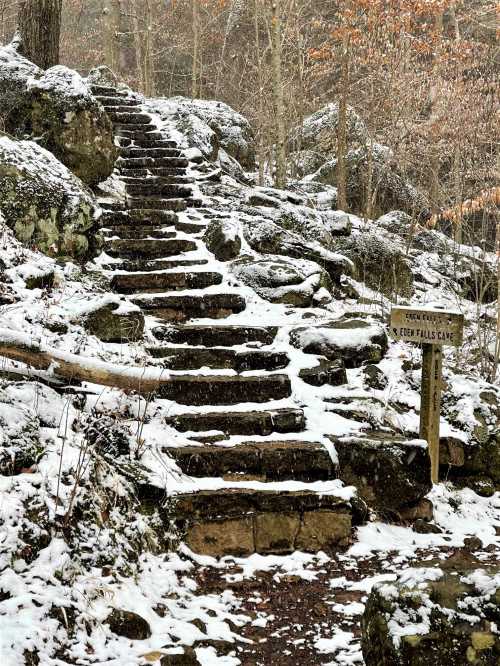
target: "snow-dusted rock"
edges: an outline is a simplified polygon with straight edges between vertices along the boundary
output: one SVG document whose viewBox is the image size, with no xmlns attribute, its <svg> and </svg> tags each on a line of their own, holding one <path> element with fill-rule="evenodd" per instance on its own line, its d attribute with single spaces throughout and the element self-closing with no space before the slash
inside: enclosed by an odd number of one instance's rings
<svg viewBox="0 0 500 666">
<path fill-rule="evenodd" d="M 362 644 L 364 663 L 368 666 L 431 666 L 435 664 L 473 664 L 484 666 L 497 666 L 500 649 L 500 640 L 496 630 L 500 609 L 500 575 L 497 567 L 482 569 L 475 563 L 465 561 L 458 563 L 457 570 L 444 571 L 430 563 L 428 567 L 409 569 L 400 575 L 396 582 L 377 584 L 370 594 L 362 620 Z"/>
<path fill-rule="evenodd" d="M 45 253 L 56 255 L 69 255 L 82 259 L 94 252 L 98 238 L 98 226 L 96 209 L 91 195 L 79 180 L 49 152 L 35 143 L 27 141 L 14 141 L 6 137 L 0 137 L 0 210 L 6 222 L 20 241 L 35 245 Z"/>
<path fill-rule="evenodd" d="M 411 297 L 413 293 L 413 276 L 409 260 L 405 256 L 396 243 L 374 231 L 366 233 L 360 233 L 338 241 L 337 248 L 355 263 L 358 279 L 364 282 L 370 288 L 391 298 L 397 295 L 405 297 Z"/>
<path fill-rule="evenodd" d="M 334 282 L 338 282 L 342 274 L 351 274 L 354 266 L 347 258 L 340 254 L 332 252 L 315 240 L 305 240 L 303 236 L 283 228 L 268 220 L 257 218 L 244 223 L 244 234 L 245 238 L 253 250 L 262 254 L 284 255 L 300 259 L 307 259 L 323 266 Z"/>
<path fill-rule="evenodd" d="M 128 302 L 121 300 L 119 296 L 109 295 L 89 303 L 89 308 L 81 312 L 78 319 L 88 333 L 95 336 L 103 342 L 115 342 L 119 343 L 132 342 L 142 339 L 144 330 L 144 316 L 140 308 Z"/>
<path fill-rule="evenodd" d="M 393 161 L 392 153 L 388 147 L 376 143 L 370 148 L 362 147 L 349 150 L 346 156 L 347 170 L 348 174 L 347 183 L 347 198 L 349 209 L 356 213 L 362 214 L 366 207 L 366 181 L 369 170 L 370 156 L 369 149 L 371 152 L 372 183 L 377 183 L 375 203 L 375 212 L 380 215 L 392 210 L 401 210 L 411 215 L 426 217 L 429 213 L 429 203 L 425 196 L 406 179 L 398 170 Z M 317 181 L 331 185 L 337 186 L 337 160 L 335 156 L 322 164 L 310 178 Z"/>
<path fill-rule="evenodd" d="M 147 101 L 150 107 L 164 118 L 172 120 L 179 131 L 185 135 L 190 146 L 199 148 L 206 159 L 214 160 L 218 157 L 219 148 L 223 148 L 228 155 L 233 158 L 246 170 L 253 170 L 255 166 L 255 140 L 252 128 L 247 120 L 229 106 L 221 102 L 210 100 L 190 99 L 181 96 L 168 99 L 152 99 Z"/>
<path fill-rule="evenodd" d="M 292 131 L 289 137 L 289 146 L 292 153 L 291 158 L 297 166 L 300 175 L 314 172 L 326 161 L 337 153 L 337 133 L 339 109 L 337 101 L 327 105 L 305 119 L 302 126 Z M 368 133 L 365 123 L 352 107 L 348 107 L 347 120 L 348 145 L 352 148 L 364 145 L 368 140 Z"/>
<path fill-rule="evenodd" d="M 118 153 L 115 147 L 111 122 L 102 107 L 92 95 L 86 83 L 78 73 L 63 66 L 57 66 L 43 72 L 16 52 L 12 46 L 0 48 L 0 106 L 4 111 L 6 127 L 9 133 L 20 138 L 32 138 L 49 150 L 62 162 L 87 184 L 93 185 L 106 179 L 112 172 Z"/>
<path fill-rule="evenodd" d="M 212 252 L 218 261 L 228 261 L 235 258 L 239 255 L 241 248 L 241 238 L 237 224 L 233 220 L 214 219 L 209 224 L 203 238 L 208 250 Z"/>
<path fill-rule="evenodd" d="M 234 263 L 232 269 L 234 274 L 245 284 L 252 287 L 262 298 L 274 303 L 284 303 L 293 305 L 297 307 L 309 307 L 315 304 L 322 304 L 331 300 L 330 291 L 332 287 L 328 273 L 317 264 L 311 261 L 278 257 L 272 257 L 261 260 L 244 259 Z"/>
<path fill-rule="evenodd" d="M 0 475 L 11 476 L 20 473 L 22 469 L 30 467 L 36 463 L 43 450 L 40 440 L 39 423 L 37 416 L 32 410 L 12 398 L 4 389 L 0 394 Z"/>
<path fill-rule="evenodd" d="M 343 359 L 347 368 L 358 367 L 367 361 L 378 363 L 388 348 L 388 338 L 383 326 L 362 320 L 350 319 L 331 323 L 320 327 L 303 327 L 292 330 L 290 336 L 290 341 L 292 345 L 307 353 L 324 356 L 330 359 Z"/>
</svg>

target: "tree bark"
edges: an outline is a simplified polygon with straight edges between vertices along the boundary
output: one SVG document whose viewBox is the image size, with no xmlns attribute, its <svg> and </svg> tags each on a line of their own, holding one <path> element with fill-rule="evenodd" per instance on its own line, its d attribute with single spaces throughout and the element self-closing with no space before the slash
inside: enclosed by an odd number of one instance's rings
<svg viewBox="0 0 500 666">
<path fill-rule="evenodd" d="M 20 0 L 18 16 L 18 26 L 21 38 L 20 52 L 28 59 L 43 69 L 47 69 L 59 63 L 59 48 L 61 25 L 61 18 L 62 0 Z"/>
<path fill-rule="evenodd" d="M 282 75 L 282 31 L 281 8 L 279 1 L 275 1 L 272 5 L 272 61 L 273 83 L 273 93 L 275 112 L 275 160 L 276 164 L 275 183 L 276 187 L 284 189 L 286 185 L 286 143 L 284 113 L 284 97 Z"/>
<path fill-rule="evenodd" d="M 103 14 L 105 41 L 105 52 L 106 64 L 115 74 L 119 74 L 121 67 L 121 55 L 119 35 L 121 19 L 121 5 L 120 0 L 108 0 L 103 9 Z"/>
<path fill-rule="evenodd" d="M 347 162 L 346 158 L 348 149 L 347 142 L 347 110 L 349 90 L 349 46 L 347 32 L 342 45 L 341 62 L 341 86 L 339 100 L 337 134 L 337 167 L 336 171 L 337 189 L 337 208 L 347 212 Z"/>
<path fill-rule="evenodd" d="M 56 378 L 68 381 L 84 381 L 96 384 L 118 388 L 127 391 L 135 391 L 143 395 L 151 394 L 169 382 L 169 373 L 155 368 L 137 368 L 115 364 L 87 358 L 48 347 L 42 343 L 26 335 L 14 332 L 8 329 L 0 328 L 0 356 L 24 363 L 36 369 L 48 371 Z"/>
</svg>

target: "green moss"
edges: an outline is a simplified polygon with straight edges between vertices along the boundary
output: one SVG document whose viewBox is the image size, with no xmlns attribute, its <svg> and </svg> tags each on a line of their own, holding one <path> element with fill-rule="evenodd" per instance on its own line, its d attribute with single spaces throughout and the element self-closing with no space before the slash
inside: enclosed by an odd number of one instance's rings
<svg viewBox="0 0 500 666">
<path fill-rule="evenodd" d="M 492 633 L 488 632 L 473 632 L 471 636 L 472 645 L 475 651 L 482 651 L 490 648 L 494 646 L 495 642 L 495 638 Z"/>
</svg>

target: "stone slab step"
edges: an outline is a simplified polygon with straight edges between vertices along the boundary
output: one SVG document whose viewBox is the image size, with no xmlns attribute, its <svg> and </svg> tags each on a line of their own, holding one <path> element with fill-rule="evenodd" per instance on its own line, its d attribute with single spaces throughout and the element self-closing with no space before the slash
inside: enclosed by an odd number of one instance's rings
<svg viewBox="0 0 500 666">
<path fill-rule="evenodd" d="M 116 88 L 108 86 L 92 85 L 91 90 L 94 96 L 101 97 L 105 96 L 108 97 L 119 98 L 128 97 L 128 92 L 124 92 L 120 91 Z"/>
<path fill-rule="evenodd" d="M 213 347 L 209 348 L 199 347 L 163 347 L 148 347 L 147 351 L 155 358 L 162 359 L 164 367 L 174 370 L 192 370 L 205 367 L 221 369 L 232 369 L 239 373 L 247 371 L 264 370 L 272 371 L 286 368 L 289 364 L 289 356 L 284 352 L 279 352 L 247 349 L 243 351 L 225 347 Z"/>
<path fill-rule="evenodd" d="M 142 130 L 132 130 L 126 126 L 121 129 L 115 129 L 115 135 L 119 138 L 131 138 L 135 141 L 150 140 L 148 141 L 160 140 L 164 140 L 165 136 L 155 128 L 151 127 L 150 129 L 146 128 Z M 178 144 L 174 141 L 171 141 L 171 147 L 175 148 Z"/>
<path fill-rule="evenodd" d="M 141 114 L 141 105 L 137 102 L 126 100 L 125 104 L 121 104 L 121 100 L 117 99 L 114 104 L 109 104 L 105 105 L 105 108 L 108 114 L 108 115 L 113 114 L 130 114 L 132 113 L 137 114 Z"/>
<path fill-rule="evenodd" d="M 333 551 L 348 545 L 352 528 L 354 511 L 349 501 L 333 494 L 322 494 L 306 490 L 292 492 L 285 490 L 257 490 L 242 488 L 225 488 L 220 490 L 210 490 L 175 496 L 172 508 L 177 526 L 183 535 L 187 546 L 196 553 L 213 556 L 239 556 L 246 557 L 254 553 L 265 554 L 286 554 L 297 550 L 315 552 L 322 550 Z"/>
<path fill-rule="evenodd" d="M 161 257 L 174 256 L 183 252 L 187 252 L 195 250 L 197 246 L 195 242 L 189 240 L 179 239 L 138 239 L 134 240 L 128 239 L 112 239 L 105 242 L 104 246 L 106 253 L 113 257 Z"/>
<path fill-rule="evenodd" d="M 174 197 L 170 198 L 163 197 L 161 198 L 152 197 L 144 198 L 136 198 L 134 197 L 129 200 L 131 208 L 146 209 L 146 208 L 154 210 L 168 210 L 176 212 L 182 212 L 187 208 L 186 199 Z"/>
<path fill-rule="evenodd" d="M 130 226 L 134 224 L 144 224 L 148 226 L 169 226 L 176 223 L 179 218 L 174 211 L 150 211 L 139 209 L 131 209 L 129 210 L 115 211 L 105 210 L 101 218 L 101 226 L 120 226 L 118 225 Z"/>
<path fill-rule="evenodd" d="M 152 123 L 147 123 L 114 123 L 114 129 L 115 135 L 122 136 L 124 135 L 124 132 L 128 131 L 133 134 L 138 133 L 142 133 L 147 132 L 150 128 L 152 132 L 155 127 Z"/>
<path fill-rule="evenodd" d="M 120 262 L 104 264 L 102 266 L 104 270 L 116 271 L 117 270 L 131 272 L 142 272 L 151 271 L 170 270 L 182 267 L 202 266 L 208 264 L 208 260 L 204 259 L 193 260 L 183 259 L 175 259 L 171 260 L 163 259 L 154 259 L 150 260 L 144 259 L 136 260 L 124 260 Z"/>
<path fill-rule="evenodd" d="M 202 223 L 188 222 L 180 221 L 175 222 L 175 227 L 177 231 L 189 234 L 193 234 L 202 233 L 206 231 L 207 225 Z"/>
<path fill-rule="evenodd" d="M 119 125 L 147 125 L 151 124 L 152 120 L 151 116 L 149 114 L 138 112 L 132 112 L 116 113 L 111 111 L 108 114 L 111 120 Z"/>
<path fill-rule="evenodd" d="M 187 168 L 189 165 L 189 161 L 183 157 L 159 157 L 155 158 L 149 157 L 119 157 L 116 163 L 116 167 L 120 169 L 125 168 L 151 167 L 156 168 L 160 167 L 169 168 Z"/>
<path fill-rule="evenodd" d="M 200 432 L 219 431 L 227 435 L 256 436 L 267 436 L 277 433 L 283 434 L 292 433 L 299 433 L 304 430 L 306 424 L 303 410 L 296 408 L 280 408 L 278 409 L 264 409 L 256 411 L 237 411 L 227 410 L 223 411 L 183 413 L 168 417 L 165 422 L 181 432 Z"/>
<path fill-rule="evenodd" d="M 120 168 L 119 171 L 121 179 L 125 182 L 129 179 L 131 183 L 140 180 L 142 183 L 144 179 L 149 180 L 163 179 L 166 183 L 172 183 L 183 182 L 190 183 L 194 182 L 194 178 L 186 175 L 186 168 L 175 168 L 171 169 L 161 168 L 157 169 L 151 168 L 137 168 L 128 169 Z M 182 178 L 186 180 L 177 180 Z"/>
<path fill-rule="evenodd" d="M 174 344 L 185 344 L 193 346 L 214 347 L 228 347 L 252 343 L 257 343 L 263 345 L 269 345 L 273 343 L 278 331 L 278 327 L 268 327 L 209 325 L 183 325 L 185 326 L 168 327 L 162 326 L 154 329 L 153 333 L 158 340 Z"/>
<path fill-rule="evenodd" d="M 177 144 L 172 141 L 161 139 L 139 139 L 134 135 L 130 136 L 119 136 L 118 141 L 121 148 L 150 149 L 160 149 L 179 150 Z"/>
<path fill-rule="evenodd" d="M 152 187 L 157 187 L 161 193 L 161 186 L 184 185 L 191 185 L 196 181 L 193 177 L 183 174 L 173 173 L 167 177 L 163 177 L 151 176 L 145 168 L 144 171 L 141 175 L 128 175 L 128 173 L 120 173 L 120 180 L 126 184 L 129 194 L 131 191 L 129 186 L 133 185 L 137 185 L 143 188 Z"/>
<path fill-rule="evenodd" d="M 206 405 L 234 405 L 247 402 L 262 403 L 289 397 L 291 393 L 291 382 L 287 375 L 272 374 L 268 375 L 247 376 L 235 375 L 226 376 L 220 375 L 174 375 L 158 389 L 157 395 L 162 398 L 172 400 L 181 405 L 201 406 Z"/>
<path fill-rule="evenodd" d="M 111 288 L 116 292 L 126 294 L 131 294 L 139 292 L 145 292 L 150 293 L 174 290 L 193 289 L 202 289 L 209 286 L 221 284 L 223 279 L 221 274 L 214 272 L 184 272 L 156 273 L 149 272 L 128 274 L 118 274 L 112 277 Z"/>
<path fill-rule="evenodd" d="M 243 311 L 246 306 L 244 298 L 236 294 L 212 294 L 194 295 L 190 294 L 182 295 L 149 296 L 133 297 L 133 302 L 142 308 L 145 312 L 165 321 L 182 322 L 195 318 L 204 318 L 221 319 Z"/>
<path fill-rule="evenodd" d="M 110 95 L 100 95 L 95 95 L 103 106 L 107 109 L 108 108 L 117 107 L 124 108 L 140 106 L 138 100 L 131 98 L 127 98 L 122 96 Z"/>
<path fill-rule="evenodd" d="M 172 230 L 164 229 L 157 225 L 143 225 L 138 224 L 134 225 L 115 225 L 107 226 L 102 229 L 105 236 L 117 236 L 122 239 L 135 239 L 158 238 L 162 239 L 173 238 L 177 236 L 177 233 L 175 229 Z"/>
<path fill-rule="evenodd" d="M 150 147 L 144 148 L 132 146 L 130 147 L 125 147 L 120 149 L 120 153 L 122 157 L 139 158 L 146 157 L 150 157 L 154 159 L 165 157 L 178 157 L 182 156 L 182 151 L 177 148 L 162 148 L 164 147 L 156 148 Z"/>
<path fill-rule="evenodd" d="M 127 194 L 133 197 L 152 197 L 154 202 L 159 199 L 168 198 L 187 198 L 191 196 L 193 192 L 191 187 L 188 185 L 160 182 L 154 183 L 145 182 L 141 183 L 127 183 L 125 184 Z"/>
<path fill-rule="evenodd" d="M 215 444 L 198 446 L 166 447 L 162 450 L 171 456 L 185 474 L 194 477 L 223 477 L 237 480 L 239 475 L 244 480 L 279 481 L 292 480 L 308 482 L 332 480 L 338 477 L 338 472 L 325 445 L 316 442 L 289 440 L 257 442 L 250 441 L 229 446 Z"/>
</svg>

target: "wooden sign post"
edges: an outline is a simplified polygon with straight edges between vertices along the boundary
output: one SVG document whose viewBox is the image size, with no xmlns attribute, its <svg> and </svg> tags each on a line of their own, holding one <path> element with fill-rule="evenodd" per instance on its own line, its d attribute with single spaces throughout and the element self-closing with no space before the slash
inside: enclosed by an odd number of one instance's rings
<svg viewBox="0 0 500 666">
<path fill-rule="evenodd" d="M 391 319 L 390 326 L 393 336 L 398 339 L 422 344 L 423 353 L 420 420 L 420 437 L 428 442 L 429 452 L 431 463 L 431 477 L 433 483 L 437 483 L 439 478 L 439 436 L 442 378 L 442 345 L 461 346 L 463 339 L 464 318 L 461 313 L 438 308 L 402 307 L 394 307 L 391 312 Z"/>
</svg>

